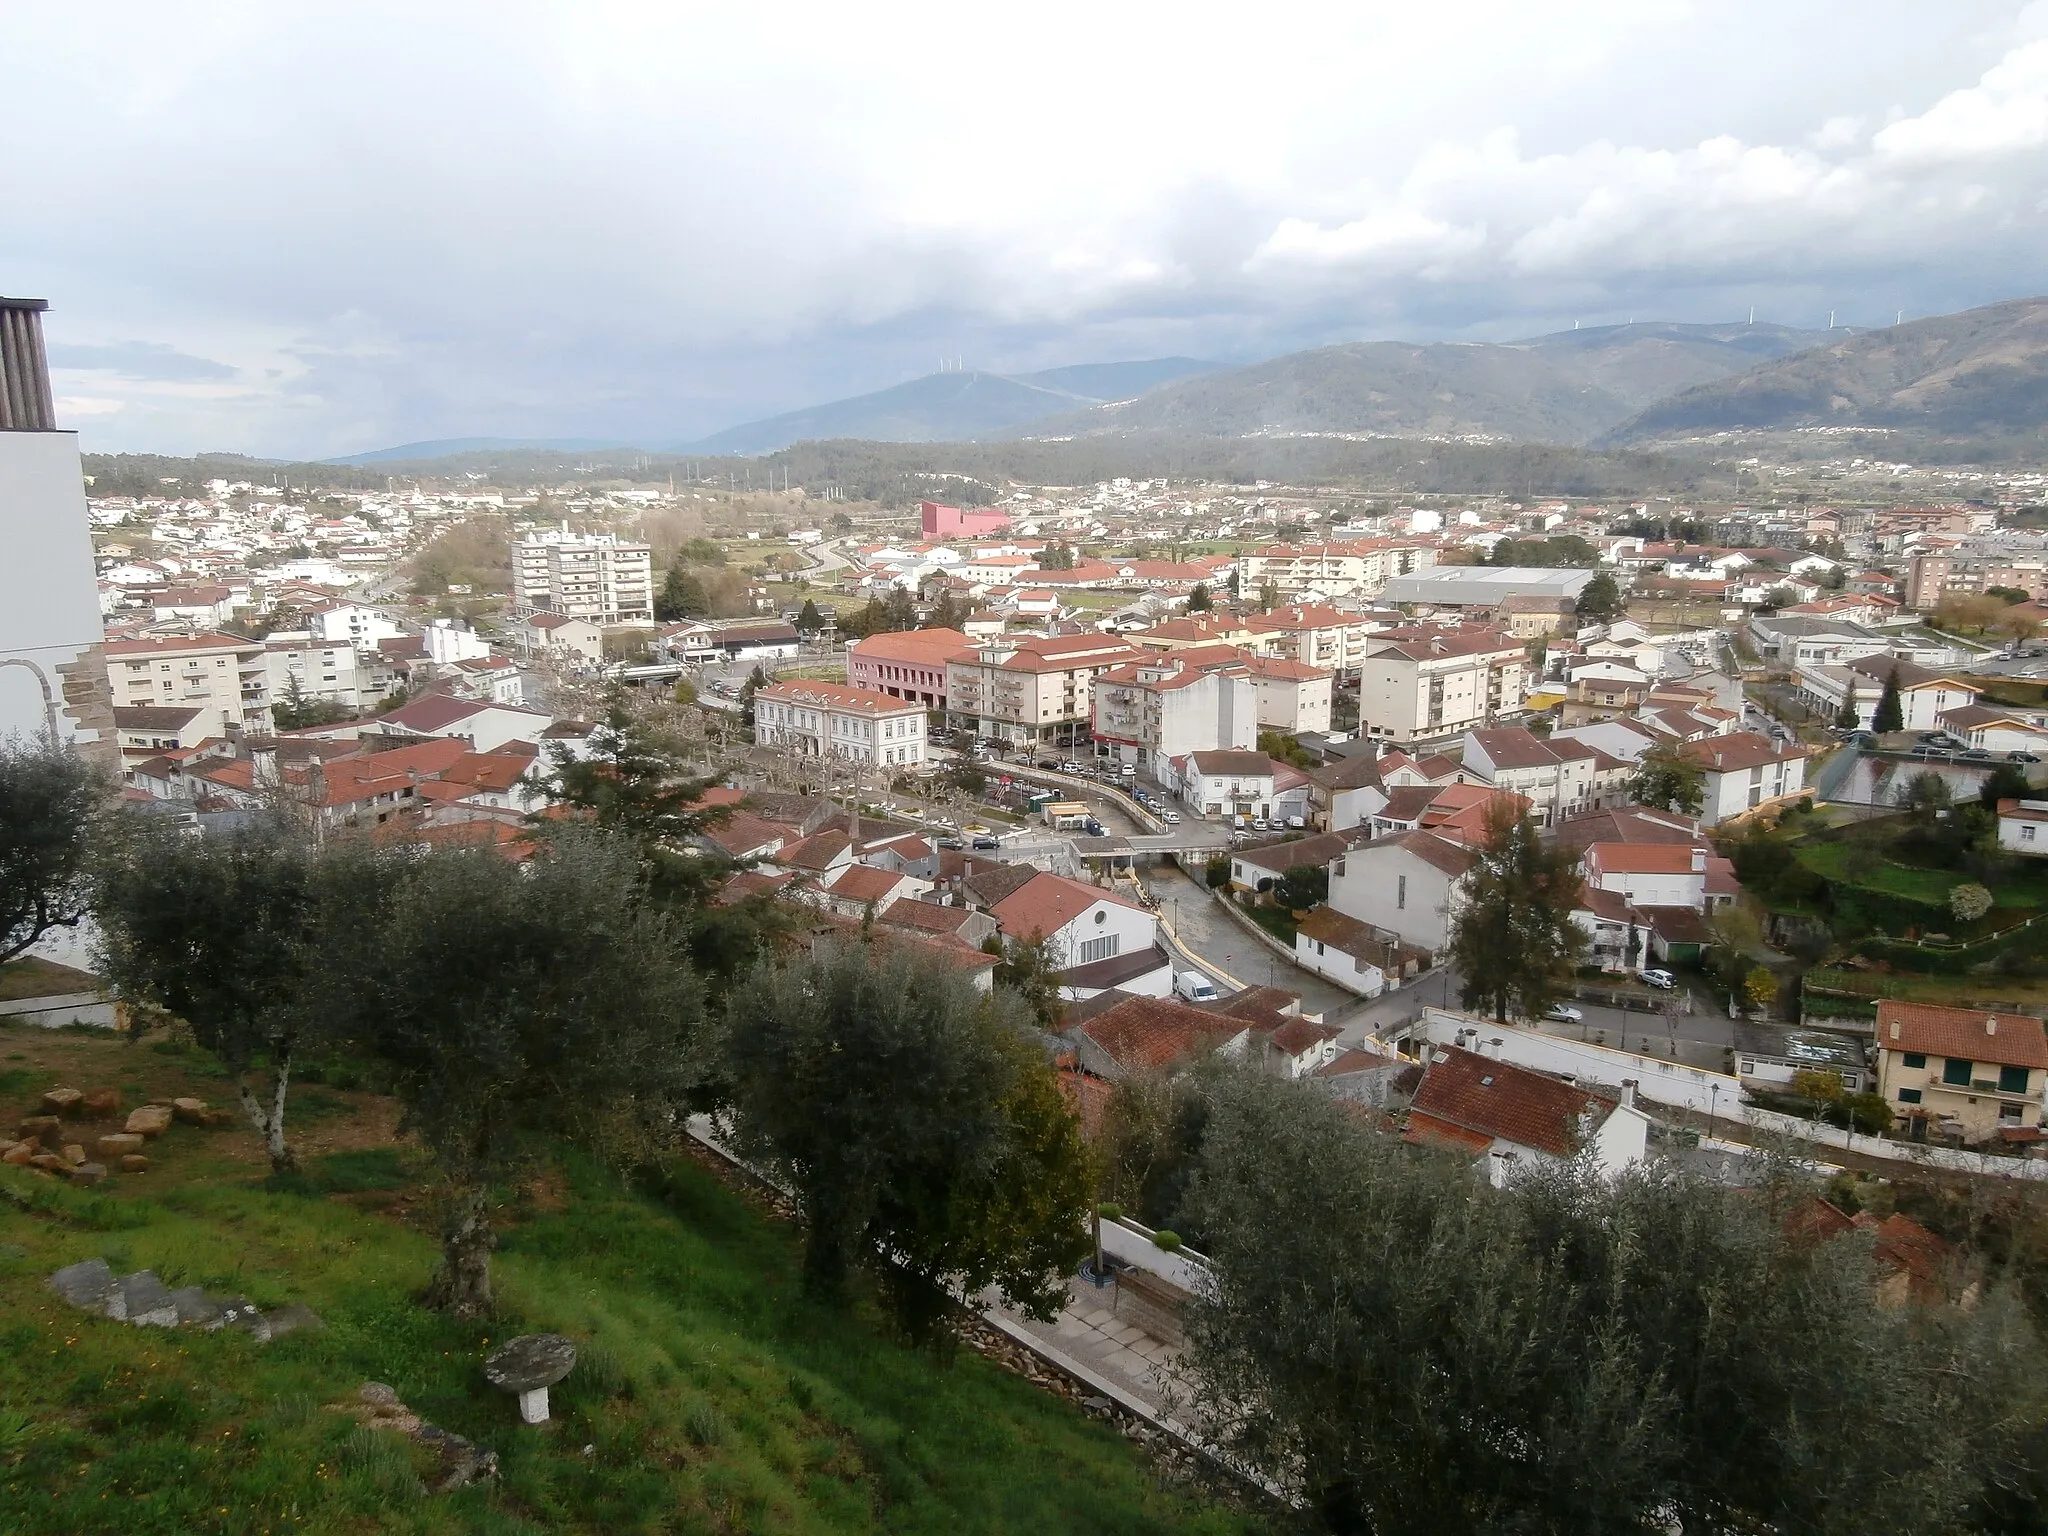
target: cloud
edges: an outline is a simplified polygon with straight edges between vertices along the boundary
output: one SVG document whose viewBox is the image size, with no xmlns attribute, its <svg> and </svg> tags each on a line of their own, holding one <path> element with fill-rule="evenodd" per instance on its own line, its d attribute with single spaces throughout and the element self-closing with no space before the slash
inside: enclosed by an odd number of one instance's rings
<svg viewBox="0 0 2048 1536">
<path fill-rule="evenodd" d="M 736 421 L 914 377 L 941 355 L 1008 370 L 1166 353 L 1242 358 L 1361 335 L 1482 336 L 1633 313 L 1704 319 L 1759 308 L 1789 321 L 1930 311 L 2048 286 L 2048 42 L 2014 0 L 1858 0 L 1785 7 L 1780 0 L 1470 1 L 1456 8 L 1349 0 L 1260 12 L 1195 0 L 1086 6 L 1050 0 L 1029 17 L 904 0 L 875 6 L 693 7 L 637 0 L 364 1 L 343 11 L 199 0 L 188 7 L 85 0 L 10 17 L 10 50 L 26 61 L 0 102 L 14 216 L 0 224 L 6 290 L 49 296 L 51 345 L 77 396 L 116 404 L 83 423 L 89 445 L 333 455 L 397 441 L 468 435 L 688 439 Z"/>
<path fill-rule="evenodd" d="M 185 353 L 162 343 L 129 341 L 105 345 L 55 343 L 49 346 L 49 358 L 52 369 L 112 373 L 124 379 L 181 382 L 233 379 L 236 370 L 225 364 Z"/>
</svg>

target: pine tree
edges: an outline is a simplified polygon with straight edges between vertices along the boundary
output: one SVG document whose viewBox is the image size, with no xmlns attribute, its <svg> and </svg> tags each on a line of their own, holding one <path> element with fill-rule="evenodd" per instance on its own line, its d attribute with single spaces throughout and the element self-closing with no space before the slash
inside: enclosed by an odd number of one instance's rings
<svg viewBox="0 0 2048 1536">
<path fill-rule="evenodd" d="M 814 600 L 806 598 L 796 624 L 799 631 L 805 634 L 816 634 L 824 628 L 824 619 Z"/>
<path fill-rule="evenodd" d="M 1465 978 L 1461 999 L 1465 1008 L 1487 1007 L 1498 1022 L 1507 1023 L 1511 1013 L 1536 1017 L 1563 995 L 1587 938 L 1572 916 L 1582 889 L 1575 850 L 1544 844 L 1528 816 L 1498 811 L 1490 820 L 1487 841 L 1466 876 L 1452 939 L 1453 962 Z"/>
<path fill-rule="evenodd" d="M 1895 663 L 1889 673 L 1873 717 L 1872 730 L 1879 734 L 1904 730 L 1904 717 L 1901 698 L 1899 668 Z"/>
<path fill-rule="evenodd" d="M 1209 612 L 1212 606 L 1211 599 L 1206 584 L 1198 583 L 1191 592 L 1186 607 L 1187 613 Z"/>
</svg>

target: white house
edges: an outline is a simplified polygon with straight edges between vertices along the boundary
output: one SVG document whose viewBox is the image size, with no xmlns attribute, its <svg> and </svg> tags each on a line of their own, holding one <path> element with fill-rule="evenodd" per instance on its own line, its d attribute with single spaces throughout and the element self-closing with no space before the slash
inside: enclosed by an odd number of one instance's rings
<svg viewBox="0 0 2048 1536">
<path fill-rule="evenodd" d="M 430 694 L 379 717 L 379 728 L 395 734 L 469 740 L 475 752 L 492 753 L 512 741 L 539 742 L 554 722 L 554 717 L 546 713 L 502 704 L 457 698 L 449 695 Z"/>
<path fill-rule="evenodd" d="M 1972 705 L 1946 712 L 1937 719 L 1939 727 L 1965 739 L 1970 745 L 1999 753 L 2026 751 L 2048 757 L 2048 715 L 2030 711 L 2023 712 L 2000 706 Z"/>
<path fill-rule="evenodd" d="M 1276 764 L 1263 753 L 1250 750 L 1198 751 L 1171 762 L 1168 783 L 1196 813 L 1209 817 L 1272 817 L 1274 803 Z"/>
<path fill-rule="evenodd" d="M 1295 955 L 1298 964 L 1364 997 L 1378 996 L 1388 985 L 1387 973 L 1377 960 L 1390 948 L 1386 942 L 1375 937 L 1369 926 L 1326 905 L 1311 910 L 1296 926 Z"/>
<path fill-rule="evenodd" d="M 1702 768 L 1705 794 L 1699 818 L 1702 826 L 1712 826 L 1723 820 L 1800 793 L 1804 787 L 1805 748 L 1792 741 L 1779 745 L 1759 733 L 1741 732 L 1687 743 L 1679 749 L 1684 757 Z"/>
<path fill-rule="evenodd" d="M 1634 1105 L 1634 1084 L 1625 1084 L 1619 1100 L 1602 1089 L 1581 1087 L 1479 1051 L 1439 1045 L 1429 1051 L 1422 1080 L 1414 1094 L 1404 1134 L 1408 1141 L 1483 1159 L 1486 1178 L 1499 1188 L 1523 1173 L 1586 1156 L 1597 1171 L 1610 1178 L 1646 1161 L 1649 1121 Z M 1474 1045 L 1486 1046 L 1484 1028 L 1474 1031 Z"/>
<path fill-rule="evenodd" d="M 1433 954 L 1447 949 L 1464 882 L 1478 855 L 1470 848 L 1423 830 L 1374 841 L 1343 855 L 1332 865 L 1327 905 L 1338 912 Z"/>
<path fill-rule="evenodd" d="M 1831 718 L 1840 713 L 1845 702 L 1853 702 L 1858 728 L 1870 730 L 1888 680 L 1895 671 L 1899 680 L 1903 729 L 1911 731 L 1932 730 L 1943 714 L 1975 703 L 1980 690 L 1968 680 L 1889 656 L 1875 655 L 1849 660 L 1837 666 L 1800 667 L 1794 677 L 1802 702 Z"/>
<path fill-rule="evenodd" d="M 1039 873 L 989 908 L 1005 940 L 1019 942 L 1044 941 L 1049 961 L 1063 972 L 1063 990 L 1071 996 L 1091 995 L 1112 986 L 1138 995 L 1164 997 L 1172 991 L 1171 963 L 1158 941 L 1158 921 L 1152 912 L 1111 891 L 1049 873 Z M 1113 970 L 1118 979 L 1106 979 Z"/>
<path fill-rule="evenodd" d="M 1997 838 L 2001 851 L 2036 856 L 2048 855 L 2048 800 L 2024 799 L 2000 800 L 1997 810 L 1998 825 Z"/>
</svg>

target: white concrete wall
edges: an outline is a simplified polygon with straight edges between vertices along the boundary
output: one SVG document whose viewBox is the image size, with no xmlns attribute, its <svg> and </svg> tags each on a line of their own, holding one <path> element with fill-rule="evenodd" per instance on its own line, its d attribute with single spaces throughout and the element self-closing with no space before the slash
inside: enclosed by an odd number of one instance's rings
<svg viewBox="0 0 2048 1536">
<path fill-rule="evenodd" d="M 1376 997 L 1385 990 L 1385 975 L 1378 966 L 1363 962 L 1344 952 L 1297 934 L 1294 948 L 1298 964 L 1365 997 Z"/>
<path fill-rule="evenodd" d="M 99 732 L 82 732 L 64 707 L 64 682 L 58 668 L 75 664 L 91 648 L 105 644 L 76 434 L 71 432 L 0 432 L 0 605 L 0 664 L 0 709 L 0 737 L 37 735 L 53 722 L 62 740 L 100 741 Z M 109 718 L 106 750 L 114 751 Z"/>
<path fill-rule="evenodd" d="M 1437 952 L 1447 946 L 1451 922 L 1452 879 L 1440 870 L 1397 845 L 1370 845 L 1347 853 L 1332 870 L 1328 904 L 1341 913 L 1393 934 L 1411 944 Z"/>
<path fill-rule="evenodd" d="M 1117 958 L 1151 949 L 1157 942 L 1158 923 L 1155 914 L 1115 902 L 1098 901 L 1082 912 L 1054 935 L 1049 936 L 1049 951 L 1062 969 L 1096 962 L 1083 958 L 1082 944 L 1112 935 L 1118 937 Z M 1026 939 L 1030 935 L 1010 935 Z"/>
</svg>

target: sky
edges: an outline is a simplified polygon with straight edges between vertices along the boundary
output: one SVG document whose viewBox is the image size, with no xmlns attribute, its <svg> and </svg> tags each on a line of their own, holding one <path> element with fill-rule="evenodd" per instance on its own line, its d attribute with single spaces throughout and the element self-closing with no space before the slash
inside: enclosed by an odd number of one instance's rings
<svg viewBox="0 0 2048 1536">
<path fill-rule="evenodd" d="M 2048 291 L 2048 5 L 1975 0 L 1556 0 L 1303 4 L 772 5 L 357 0 L 348 6 L 4 0 L 10 71 L 0 102 L 0 293 L 43 298 L 61 419 L 88 449 L 314 458 L 450 436 L 580 437 L 666 448 L 745 420 L 915 378 L 947 359 L 998 372 L 1173 354 L 1239 362 L 1356 338 L 1495 340 L 1629 318 L 1867 325 Z"/>
</svg>

